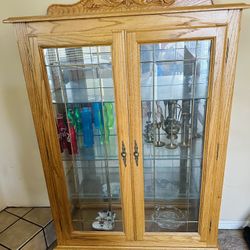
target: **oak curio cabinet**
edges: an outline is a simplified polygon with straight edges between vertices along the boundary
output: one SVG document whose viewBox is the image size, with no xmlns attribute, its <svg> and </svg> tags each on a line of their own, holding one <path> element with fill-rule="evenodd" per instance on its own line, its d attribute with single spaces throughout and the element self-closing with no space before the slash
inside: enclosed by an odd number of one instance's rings
<svg viewBox="0 0 250 250">
<path fill-rule="evenodd" d="M 219 215 L 235 72 L 241 13 L 249 5 L 241 4 L 215 5 L 209 0 L 82 0 L 74 5 L 51 5 L 46 16 L 11 18 L 4 21 L 15 25 L 20 53 L 37 136 L 58 239 L 58 249 L 202 249 L 218 249 L 217 240 Z"/>
</svg>

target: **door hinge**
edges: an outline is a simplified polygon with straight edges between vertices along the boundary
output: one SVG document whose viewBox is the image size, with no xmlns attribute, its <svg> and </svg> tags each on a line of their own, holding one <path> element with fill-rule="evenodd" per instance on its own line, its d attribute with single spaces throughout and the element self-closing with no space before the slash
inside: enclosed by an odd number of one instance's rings
<svg viewBox="0 0 250 250">
<path fill-rule="evenodd" d="M 227 40 L 226 56 L 226 62 L 227 64 L 229 53 L 229 37 Z"/>
<path fill-rule="evenodd" d="M 217 144 L 216 155 L 216 160 L 218 160 L 219 156 L 219 152 L 220 146 L 221 145 Z"/>
</svg>

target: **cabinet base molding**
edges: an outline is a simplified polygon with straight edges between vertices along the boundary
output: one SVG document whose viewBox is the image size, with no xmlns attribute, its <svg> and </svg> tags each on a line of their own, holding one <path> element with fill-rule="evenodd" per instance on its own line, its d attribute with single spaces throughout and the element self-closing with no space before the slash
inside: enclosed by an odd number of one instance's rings
<svg viewBox="0 0 250 250">
<path fill-rule="evenodd" d="M 94 249 L 99 250 L 97 249 L 104 250 L 144 250 L 219 250 L 221 249 L 217 247 L 213 248 L 209 247 L 209 248 L 193 248 L 187 247 L 189 248 L 183 247 L 144 247 L 146 246 L 140 247 L 122 247 L 116 246 L 118 247 L 110 246 L 58 246 L 54 249 L 57 250 L 79 250 L 90 249 Z"/>
</svg>

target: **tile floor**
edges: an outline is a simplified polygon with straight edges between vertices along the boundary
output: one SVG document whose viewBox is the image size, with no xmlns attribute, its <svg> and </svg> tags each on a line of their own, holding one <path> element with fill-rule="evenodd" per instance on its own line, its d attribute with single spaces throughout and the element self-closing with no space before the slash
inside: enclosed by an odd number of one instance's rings
<svg viewBox="0 0 250 250">
<path fill-rule="evenodd" d="M 220 250 L 249 250 L 249 249 L 243 237 L 243 233 L 242 230 L 221 230 L 220 229 L 219 234 Z"/>
<path fill-rule="evenodd" d="M 15 208 L 9 207 L 0 212 L 0 250 L 52 250 L 56 245 L 56 239 L 53 221 L 52 220 L 51 212 L 50 208 L 46 207 L 28 208 Z M 219 233 L 220 250 L 249 250 L 242 236 L 242 230 L 220 230 Z"/>
<path fill-rule="evenodd" d="M 54 243 L 56 239 L 54 227 L 52 219 L 51 212 L 50 208 L 46 207 L 28 208 L 15 208 L 9 207 L 0 212 L 0 250 L 7 250 L 5 249 L 18 250 L 20 249 L 25 250 L 40 250 L 53 249 Z"/>
</svg>

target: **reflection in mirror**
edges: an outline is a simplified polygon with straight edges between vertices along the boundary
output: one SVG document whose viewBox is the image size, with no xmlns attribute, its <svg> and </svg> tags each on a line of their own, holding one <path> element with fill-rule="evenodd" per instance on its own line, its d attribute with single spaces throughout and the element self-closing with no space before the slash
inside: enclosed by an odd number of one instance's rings
<svg viewBox="0 0 250 250">
<path fill-rule="evenodd" d="M 122 212 L 120 193 L 119 166 L 117 146 L 116 114 L 114 100 L 114 88 L 112 76 L 112 61 L 111 46 L 94 46 L 90 47 L 68 48 L 52 48 L 44 49 L 44 54 L 45 62 L 58 133 L 58 137 L 67 185 L 71 211 L 72 222 L 74 230 L 85 231 L 123 231 Z"/>
<path fill-rule="evenodd" d="M 206 119 L 206 112 L 208 96 L 208 88 L 210 65 L 210 57 L 211 41 L 206 39 L 201 41 L 188 41 L 169 43 L 147 44 L 141 45 L 141 86 L 143 133 L 144 183 L 146 232 L 166 232 L 170 231 L 196 232 L 198 228 L 200 193 L 204 138 L 204 130 Z"/>
</svg>

